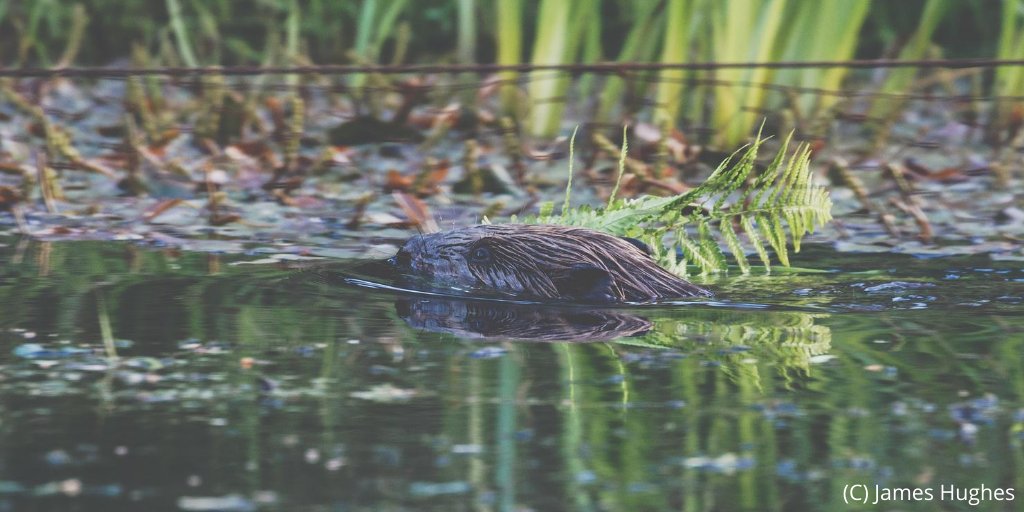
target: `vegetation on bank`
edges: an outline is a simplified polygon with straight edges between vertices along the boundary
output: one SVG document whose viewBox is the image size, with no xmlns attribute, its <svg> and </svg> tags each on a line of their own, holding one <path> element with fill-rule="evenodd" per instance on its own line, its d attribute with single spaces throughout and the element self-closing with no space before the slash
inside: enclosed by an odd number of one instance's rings
<svg viewBox="0 0 1024 512">
<path fill-rule="evenodd" d="M 250 65 L 451 63 L 550 64 L 609 62 L 713 62 L 840 61 L 856 58 L 986 57 L 1008 59 L 1024 57 L 1024 0 L 948 2 L 944 0 L 924 0 L 900 2 L 781 0 L 752 4 L 744 0 L 568 0 L 504 1 L 458 0 L 329 2 L 324 0 L 268 0 L 256 3 L 167 0 L 162 3 L 134 0 L 92 0 L 74 4 L 50 0 L 31 2 L 0 2 L 0 61 L 11 67 L 32 66 L 104 65 L 132 56 L 138 66 Z M 600 82 L 586 76 L 573 92 L 568 75 L 537 71 L 524 76 L 503 72 L 502 80 L 527 79 L 526 97 L 504 90 L 506 114 L 515 114 L 531 135 L 549 137 L 559 133 L 566 96 L 596 98 L 593 108 L 598 121 L 617 123 L 637 113 L 629 98 L 655 97 L 653 121 L 662 128 L 684 121 L 693 126 L 715 126 L 714 144 L 727 149 L 736 147 L 753 132 L 767 112 L 783 110 L 809 127 L 837 114 L 837 104 L 845 104 L 843 85 L 849 73 L 842 66 L 806 69 L 735 68 L 686 72 L 676 69 L 638 73 L 619 73 Z M 976 93 L 1005 96 L 1024 89 L 1024 75 L 1018 67 L 1002 67 L 976 81 Z M 886 94 L 914 92 L 916 68 L 888 69 L 869 89 Z M 898 110 L 901 100 L 882 95 L 872 99 L 870 117 L 885 118 Z M 1010 123 L 1005 108 L 992 110 L 995 123 Z M 354 75 L 348 85 L 369 85 L 367 75 Z M 711 92 L 714 107 L 708 110 L 704 98 Z"/>
</svg>

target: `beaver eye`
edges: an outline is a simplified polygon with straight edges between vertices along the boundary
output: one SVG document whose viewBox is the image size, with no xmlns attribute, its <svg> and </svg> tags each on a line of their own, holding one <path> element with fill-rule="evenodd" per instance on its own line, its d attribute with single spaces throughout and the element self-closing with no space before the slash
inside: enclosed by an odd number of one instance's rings
<svg viewBox="0 0 1024 512">
<path fill-rule="evenodd" d="M 469 259 L 472 263 L 481 264 L 490 263 L 492 256 L 491 251 L 487 247 L 481 246 L 475 247 L 477 248 L 472 249 L 469 255 Z"/>
</svg>

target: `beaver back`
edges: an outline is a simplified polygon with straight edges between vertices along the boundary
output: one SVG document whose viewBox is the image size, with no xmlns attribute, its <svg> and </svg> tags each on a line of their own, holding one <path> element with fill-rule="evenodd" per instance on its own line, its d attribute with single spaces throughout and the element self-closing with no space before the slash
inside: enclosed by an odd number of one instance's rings
<svg viewBox="0 0 1024 512">
<path fill-rule="evenodd" d="M 481 225 L 412 237 L 390 261 L 406 273 L 427 278 L 436 284 L 471 292 L 482 291 L 509 297 L 587 302 L 641 302 L 672 298 L 711 296 L 709 292 L 678 277 L 657 265 L 639 242 L 584 228 L 549 225 Z"/>
</svg>

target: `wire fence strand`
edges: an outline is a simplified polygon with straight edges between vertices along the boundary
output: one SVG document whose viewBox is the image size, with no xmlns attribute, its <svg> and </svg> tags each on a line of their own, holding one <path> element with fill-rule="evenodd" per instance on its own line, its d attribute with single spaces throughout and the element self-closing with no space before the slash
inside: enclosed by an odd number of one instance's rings
<svg viewBox="0 0 1024 512">
<path fill-rule="evenodd" d="M 337 75 L 366 73 L 389 74 L 494 73 L 504 71 L 522 72 L 555 71 L 578 73 L 616 74 L 634 71 L 742 69 L 764 68 L 777 69 L 826 68 L 944 68 L 948 69 L 989 68 L 1008 66 L 1024 66 L 1024 59 L 930 59 L 908 60 L 882 59 L 827 61 L 722 62 L 661 63 L 653 62 L 618 63 L 612 62 L 557 64 L 520 64 L 510 65 L 488 64 L 406 65 L 316 65 L 294 66 L 254 66 L 152 67 L 148 68 L 112 66 L 108 67 L 18 68 L 0 68 L 0 77 L 24 78 L 31 77 L 105 77 L 159 75 L 175 76 L 212 75 L 316 74 Z"/>
</svg>

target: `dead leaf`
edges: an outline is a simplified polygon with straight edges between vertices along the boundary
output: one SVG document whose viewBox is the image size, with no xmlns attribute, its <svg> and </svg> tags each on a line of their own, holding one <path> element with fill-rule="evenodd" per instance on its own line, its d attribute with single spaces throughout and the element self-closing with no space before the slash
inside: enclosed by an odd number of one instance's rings
<svg viewBox="0 0 1024 512">
<path fill-rule="evenodd" d="M 147 222 L 150 222 L 162 214 L 174 207 L 182 203 L 185 200 L 178 198 L 160 201 L 152 208 L 143 213 L 142 219 Z"/>
<path fill-rule="evenodd" d="M 412 223 L 419 227 L 420 231 L 426 233 L 431 233 L 439 231 L 439 228 L 429 211 L 428 206 L 421 200 L 409 194 L 395 191 L 391 194 L 400 207 Z"/>
<path fill-rule="evenodd" d="M 384 192 L 401 191 L 409 191 L 412 187 L 414 181 L 413 177 L 406 176 L 402 175 L 399 171 L 392 169 L 387 172 L 384 188 Z"/>
</svg>

